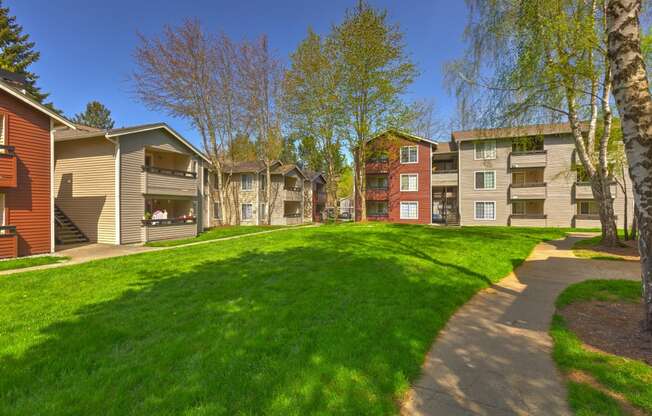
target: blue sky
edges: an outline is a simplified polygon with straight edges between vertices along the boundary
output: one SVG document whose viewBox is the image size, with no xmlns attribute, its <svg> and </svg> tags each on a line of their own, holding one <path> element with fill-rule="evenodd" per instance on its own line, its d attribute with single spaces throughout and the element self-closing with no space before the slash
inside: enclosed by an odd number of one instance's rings
<svg viewBox="0 0 652 416">
<path fill-rule="evenodd" d="M 148 110 L 131 95 L 127 77 L 133 68 L 132 54 L 137 43 L 137 32 L 147 35 L 159 34 L 164 24 L 178 25 L 186 18 L 199 18 L 206 29 L 215 32 L 223 31 L 234 39 L 252 39 L 264 33 L 269 36 L 270 44 L 280 57 L 287 61 L 288 56 L 305 36 L 308 26 L 320 33 L 326 33 L 332 24 L 341 22 L 346 9 L 354 5 L 356 0 L 303 1 L 299 0 L 163 1 L 113 0 L 109 2 L 88 0 L 4 0 L 5 4 L 35 42 L 42 59 L 31 68 L 40 76 L 39 84 L 43 90 L 51 93 L 50 99 L 69 116 L 82 111 L 88 101 L 97 100 L 109 106 L 117 127 L 161 121 L 167 122 L 194 143 L 199 143 L 197 134 L 185 121 Z M 420 76 L 410 89 L 409 98 L 434 98 L 440 116 L 447 118 L 453 113 L 454 100 L 444 89 L 442 68 L 445 62 L 459 56 L 463 50 L 462 33 L 466 20 L 465 2 L 458 0 L 406 0 L 402 1 L 370 0 L 373 6 L 387 9 L 391 21 L 399 24 L 404 34 L 409 54 L 420 69 Z"/>
</svg>

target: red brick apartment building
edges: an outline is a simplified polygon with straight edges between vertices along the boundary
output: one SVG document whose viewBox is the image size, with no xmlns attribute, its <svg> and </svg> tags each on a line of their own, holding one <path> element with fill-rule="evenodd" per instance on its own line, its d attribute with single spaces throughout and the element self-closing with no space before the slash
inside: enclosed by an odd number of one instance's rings
<svg viewBox="0 0 652 416">
<path fill-rule="evenodd" d="M 0 70 L 0 258 L 6 258 L 54 252 L 54 234 L 52 186 L 53 160 L 53 132 L 55 127 L 62 126 L 74 127 L 71 123 L 50 109 L 33 100 L 21 87 L 21 80 L 17 75 Z"/>
<path fill-rule="evenodd" d="M 395 222 L 430 224 L 432 219 L 431 212 L 431 154 L 436 143 L 429 140 L 398 131 L 387 131 L 370 139 L 367 144 L 366 183 L 366 196 L 367 216 L 369 220 L 382 220 Z M 356 221 L 361 218 L 360 200 L 356 195 Z"/>
</svg>

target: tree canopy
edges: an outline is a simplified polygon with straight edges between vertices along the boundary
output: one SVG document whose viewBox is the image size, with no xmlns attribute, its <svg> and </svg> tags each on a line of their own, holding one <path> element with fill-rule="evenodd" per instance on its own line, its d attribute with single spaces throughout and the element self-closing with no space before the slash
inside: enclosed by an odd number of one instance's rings
<svg viewBox="0 0 652 416">
<path fill-rule="evenodd" d="M 114 128 L 114 121 L 111 117 L 111 111 L 101 103 L 97 101 L 92 101 L 87 104 L 84 112 L 76 114 L 73 118 L 73 122 L 92 127 L 108 130 Z"/>
</svg>

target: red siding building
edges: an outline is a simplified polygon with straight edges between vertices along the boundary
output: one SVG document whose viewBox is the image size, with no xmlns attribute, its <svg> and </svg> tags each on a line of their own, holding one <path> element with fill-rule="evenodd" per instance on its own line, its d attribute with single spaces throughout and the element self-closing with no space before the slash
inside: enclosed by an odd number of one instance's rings
<svg viewBox="0 0 652 416">
<path fill-rule="evenodd" d="M 366 183 L 365 188 L 367 212 L 367 219 L 405 223 L 414 223 L 427 224 L 431 223 L 431 153 L 436 143 L 429 140 L 396 131 L 387 131 L 367 141 Z M 361 202 L 356 191 L 356 221 L 361 219 Z"/>
<path fill-rule="evenodd" d="M 53 240 L 52 157 L 52 132 L 55 127 L 64 125 L 74 128 L 72 124 L 48 108 L 35 101 L 21 90 L 15 75 L 2 72 L 0 83 L 0 210 L 1 214 L 0 233 L 0 258 L 49 253 L 54 251 Z"/>
</svg>

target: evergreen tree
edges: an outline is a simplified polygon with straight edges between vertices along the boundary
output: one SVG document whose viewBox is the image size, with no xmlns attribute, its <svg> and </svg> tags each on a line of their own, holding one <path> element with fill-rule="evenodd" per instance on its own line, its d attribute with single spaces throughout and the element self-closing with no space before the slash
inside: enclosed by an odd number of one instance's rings
<svg viewBox="0 0 652 416">
<path fill-rule="evenodd" d="M 40 56 L 39 52 L 34 50 L 35 43 L 29 40 L 29 35 L 23 33 L 23 27 L 17 23 L 15 16 L 11 16 L 7 7 L 2 7 L 2 2 L 0 1 L 0 68 L 24 76 L 26 80 L 26 89 L 29 94 L 38 101 L 42 102 L 47 98 L 48 94 L 41 92 L 36 83 L 38 77 L 35 73 L 28 70 L 31 65 L 38 60 Z"/>
<path fill-rule="evenodd" d="M 114 121 L 111 117 L 111 111 L 101 103 L 97 101 L 92 101 L 88 103 L 84 112 L 76 114 L 73 119 L 74 122 L 79 124 L 102 129 L 112 129 L 114 125 Z"/>
</svg>

